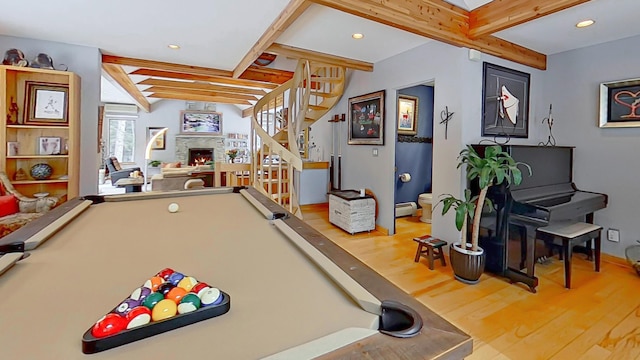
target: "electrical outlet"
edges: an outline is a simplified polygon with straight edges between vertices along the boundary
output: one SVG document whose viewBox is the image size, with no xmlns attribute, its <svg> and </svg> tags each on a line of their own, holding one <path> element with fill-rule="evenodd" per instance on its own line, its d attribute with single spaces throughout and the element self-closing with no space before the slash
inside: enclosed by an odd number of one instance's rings
<svg viewBox="0 0 640 360">
<path fill-rule="evenodd" d="M 607 234 L 607 239 L 610 241 L 614 242 L 618 242 L 620 241 L 620 237 L 619 230 L 615 229 L 608 229 Z"/>
</svg>

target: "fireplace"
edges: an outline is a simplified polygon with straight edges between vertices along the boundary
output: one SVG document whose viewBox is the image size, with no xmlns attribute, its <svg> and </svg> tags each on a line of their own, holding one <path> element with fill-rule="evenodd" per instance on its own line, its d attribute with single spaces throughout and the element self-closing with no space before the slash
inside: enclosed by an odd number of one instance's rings
<svg viewBox="0 0 640 360">
<path fill-rule="evenodd" d="M 208 162 L 213 160 L 214 148 L 188 148 L 188 165 L 192 166 L 193 165 L 203 165 Z"/>
</svg>

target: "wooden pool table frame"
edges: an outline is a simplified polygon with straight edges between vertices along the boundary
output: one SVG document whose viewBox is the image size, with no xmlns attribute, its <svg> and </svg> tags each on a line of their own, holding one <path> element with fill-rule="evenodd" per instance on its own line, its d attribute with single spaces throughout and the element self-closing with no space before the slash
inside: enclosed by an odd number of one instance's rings
<svg viewBox="0 0 640 360">
<path fill-rule="evenodd" d="M 267 209 L 281 219 L 284 223 L 335 264 L 346 274 L 362 286 L 375 297 L 381 301 L 388 300 L 399 302 L 411 308 L 421 316 L 424 323 L 422 330 L 418 335 L 408 338 L 398 338 L 379 333 L 321 356 L 317 359 L 363 358 L 386 359 L 462 359 L 472 353 L 472 339 L 465 333 L 435 313 L 337 245 L 255 189 L 248 187 L 247 192 Z M 165 197 L 209 194 L 220 190 L 212 189 L 158 193 L 149 193 L 108 196 L 91 196 L 76 198 L 67 202 L 17 231 L 0 240 L 0 245 L 21 241 L 25 241 L 27 250 L 37 247 L 38 243 L 46 240 L 71 221 L 86 208 L 86 198 L 93 201 L 134 200 L 150 196 Z M 37 249 L 33 255 L 37 256 Z"/>
</svg>

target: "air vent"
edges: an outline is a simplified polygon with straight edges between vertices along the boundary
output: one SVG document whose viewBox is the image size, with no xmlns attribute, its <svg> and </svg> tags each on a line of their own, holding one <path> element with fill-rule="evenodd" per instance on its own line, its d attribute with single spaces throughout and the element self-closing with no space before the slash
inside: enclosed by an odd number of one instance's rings
<svg viewBox="0 0 640 360">
<path fill-rule="evenodd" d="M 417 204 L 414 202 L 408 202 L 404 203 L 400 203 L 396 204 L 396 217 L 411 216 L 415 216 L 415 215 L 417 208 Z"/>
<path fill-rule="evenodd" d="M 122 104 L 105 104 L 104 110 L 106 114 L 119 114 L 134 115 L 138 113 L 138 108 L 136 105 Z"/>
</svg>

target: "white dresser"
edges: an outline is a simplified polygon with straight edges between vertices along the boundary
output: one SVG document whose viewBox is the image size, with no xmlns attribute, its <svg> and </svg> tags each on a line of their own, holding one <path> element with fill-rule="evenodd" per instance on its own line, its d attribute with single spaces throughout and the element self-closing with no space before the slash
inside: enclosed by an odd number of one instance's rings
<svg viewBox="0 0 640 360">
<path fill-rule="evenodd" d="M 332 191 L 329 196 L 329 221 L 333 224 L 352 234 L 365 231 L 370 231 L 375 229 L 375 209 L 376 205 L 373 197 L 369 195 L 361 196 L 358 191 L 350 190 Z"/>
</svg>

